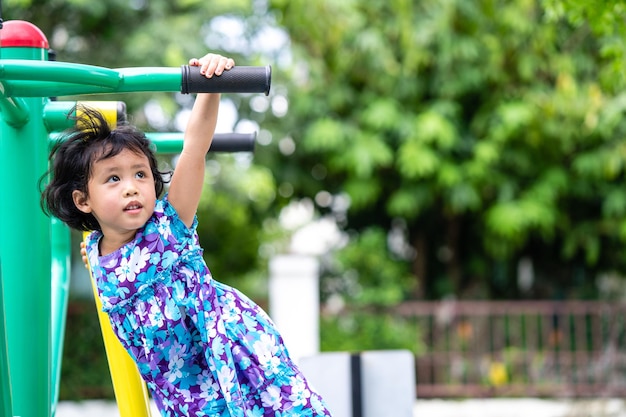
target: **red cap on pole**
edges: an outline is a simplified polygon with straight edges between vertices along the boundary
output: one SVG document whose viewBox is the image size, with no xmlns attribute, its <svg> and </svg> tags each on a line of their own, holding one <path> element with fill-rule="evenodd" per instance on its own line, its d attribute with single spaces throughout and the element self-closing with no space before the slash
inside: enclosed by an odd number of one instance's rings
<svg viewBox="0 0 626 417">
<path fill-rule="evenodd" d="M 44 33 L 36 26 L 28 22 L 19 20 L 5 21 L 3 24 L 2 29 L 0 29 L 0 47 L 27 47 L 47 49 L 49 45 L 48 41 Z"/>
</svg>

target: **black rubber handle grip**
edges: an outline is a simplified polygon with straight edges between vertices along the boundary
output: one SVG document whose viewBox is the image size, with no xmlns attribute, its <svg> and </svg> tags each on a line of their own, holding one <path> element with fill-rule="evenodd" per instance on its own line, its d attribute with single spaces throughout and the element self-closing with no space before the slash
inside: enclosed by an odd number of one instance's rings
<svg viewBox="0 0 626 417">
<path fill-rule="evenodd" d="M 256 139 L 256 133 L 245 134 L 239 133 L 224 133 L 222 134 L 216 133 L 213 138 L 209 152 L 250 152 L 254 151 Z"/>
<path fill-rule="evenodd" d="M 260 93 L 269 94 L 271 82 L 271 66 L 260 67 L 244 66 L 236 66 L 229 70 L 225 71 L 219 76 L 214 76 L 211 78 L 207 78 L 200 73 L 200 67 L 196 66 L 182 65 L 181 93 L 185 94 L 192 93 Z"/>
</svg>

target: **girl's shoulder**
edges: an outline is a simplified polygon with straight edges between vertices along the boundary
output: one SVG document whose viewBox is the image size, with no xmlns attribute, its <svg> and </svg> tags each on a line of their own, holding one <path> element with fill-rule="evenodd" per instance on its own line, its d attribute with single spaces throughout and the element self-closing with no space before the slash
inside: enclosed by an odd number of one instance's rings
<svg viewBox="0 0 626 417">
<path fill-rule="evenodd" d="M 176 210 L 169 201 L 167 193 L 162 199 L 158 199 L 156 202 L 154 213 L 151 220 L 156 228 L 167 234 L 172 234 L 176 236 L 184 236 L 191 237 L 196 233 L 197 225 L 197 217 L 195 218 L 191 227 L 187 227 L 180 218 Z"/>
<path fill-rule="evenodd" d="M 156 200 L 154 214 L 161 217 L 165 216 L 173 218 L 179 217 L 175 209 L 170 202 L 168 198 L 168 193 L 162 198 Z"/>
</svg>

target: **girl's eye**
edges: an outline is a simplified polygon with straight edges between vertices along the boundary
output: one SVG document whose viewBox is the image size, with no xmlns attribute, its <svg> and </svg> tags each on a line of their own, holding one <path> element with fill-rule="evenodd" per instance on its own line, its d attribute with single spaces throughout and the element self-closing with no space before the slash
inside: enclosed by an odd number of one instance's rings
<svg viewBox="0 0 626 417">
<path fill-rule="evenodd" d="M 114 175 L 110 177 L 109 177 L 107 181 L 108 182 L 116 182 L 120 180 L 118 176 Z"/>
<path fill-rule="evenodd" d="M 136 177 L 142 179 L 146 177 L 146 174 L 142 171 L 141 171 L 136 174 Z"/>
</svg>

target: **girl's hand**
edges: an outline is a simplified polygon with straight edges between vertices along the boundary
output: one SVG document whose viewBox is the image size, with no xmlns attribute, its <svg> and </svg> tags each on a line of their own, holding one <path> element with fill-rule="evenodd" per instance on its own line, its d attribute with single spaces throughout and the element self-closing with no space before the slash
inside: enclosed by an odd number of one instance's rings
<svg viewBox="0 0 626 417">
<path fill-rule="evenodd" d="M 235 62 L 232 58 L 228 58 L 218 54 L 209 53 L 200 59 L 194 58 L 190 59 L 189 64 L 191 66 L 201 66 L 200 72 L 208 78 L 212 78 L 213 75 L 220 76 L 224 70 L 228 70 L 235 66 Z"/>
<path fill-rule="evenodd" d="M 84 241 L 81 241 L 80 244 L 80 250 L 81 256 L 85 266 L 85 268 L 89 268 L 88 264 L 88 260 L 86 250 L 86 245 Z"/>
</svg>

